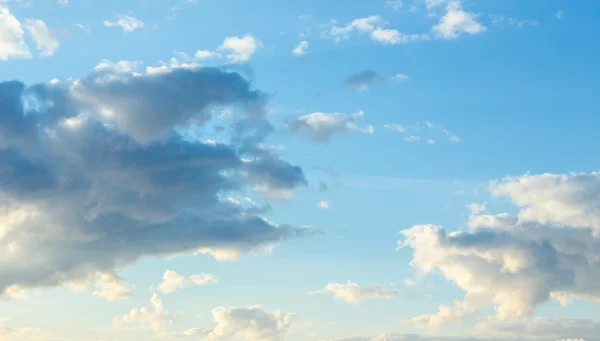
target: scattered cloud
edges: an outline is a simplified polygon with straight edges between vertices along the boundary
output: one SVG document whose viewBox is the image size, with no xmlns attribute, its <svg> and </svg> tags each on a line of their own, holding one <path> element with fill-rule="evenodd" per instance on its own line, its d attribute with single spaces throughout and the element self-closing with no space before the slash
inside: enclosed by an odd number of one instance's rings
<svg viewBox="0 0 600 341">
<path fill-rule="evenodd" d="M 307 50 L 309 46 L 309 42 L 305 40 L 303 40 L 292 50 L 292 54 L 296 56 L 302 56 L 307 54 L 308 53 Z"/>
<path fill-rule="evenodd" d="M 446 278 L 456 284 L 466 292 L 464 300 L 451 307 L 441 307 L 439 313 L 418 318 L 429 326 L 438 325 L 447 320 L 455 320 L 486 307 L 493 306 L 496 312 L 494 318 L 501 320 L 530 317 L 539 305 L 553 299 L 566 306 L 575 300 L 600 300 L 600 269 L 596 259 L 600 248 L 597 236 L 600 229 L 600 214 L 597 205 L 600 195 L 600 173 L 558 175 L 552 174 L 513 176 L 490 183 L 490 191 L 497 196 L 507 197 L 520 209 L 516 217 L 508 214 L 489 215 L 485 206 L 473 206 L 468 229 L 450 232 L 441 227 L 432 225 L 418 225 L 401 233 L 406 239 L 398 244 L 414 249 L 412 265 L 425 274 L 437 270 Z"/>
<path fill-rule="evenodd" d="M 386 79 L 372 70 L 365 70 L 360 72 L 352 74 L 346 78 L 344 82 L 344 86 L 357 91 L 364 91 L 368 90 L 371 86 L 384 83 Z"/>
<path fill-rule="evenodd" d="M 441 38 L 446 39 L 454 39 L 465 33 L 468 34 L 473 35 L 485 32 L 488 29 L 476 20 L 478 15 L 464 11 L 460 0 L 450 0 L 447 5 L 447 10 L 444 16 L 442 16 L 438 24 L 433 27 L 432 31 Z M 441 5 L 441 1 L 434 0 L 432 1 L 427 1 L 433 6 Z"/>
<path fill-rule="evenodd" d="M 234 36 L 226 38 L 222 44 L 219 48 L 219 50 L 224 51 L 229 62 L 234 63 L 243 63 L 248 61 L 253 56 L 257 49 L 263 46 L 261 42 L 257 39 L 251 35 L 246 35 L 242 37 L 236 37 Z"/>
<path fill-rule="evenodd" d="M 112 22 L 107 20 L 104 21 L 104 26 L 109 27 L 119 27 L 123 29 L 124 33 L 128 33 L 144 27 L 146 25 L 142 21 L 132 15 L 116 14 L 117 20 Z"/>
<path fill-rule="evenodd" d="M 385 7 L 387 8 L 391 8 L 395 10 L 399 10 L 403 8 L 404 6 L 404 4 L 402 0 L 387 0 L 385 3 Z"/>
<path fill-rule="evenodd" d="M 69 0 L 57 0 L 57 2 L 60 6 L 64 6 L 63 7 L 68 5 L 69 4 Z"/>
<path fill-rule="evenodd" d="M 395 81 L 402 82 L 403 82 L 408 80 L 410 78 L 406 75 L 402 74 L 396 74 L 396 75 L 391 78 Z"/>
<path fill-rule="evenodd" d="M 491 19 L 493 24 L 497 25 L 501 25 L 505 23 L 513 27 L 520 28 L 522 28 L 526 26 L 539 26 L 539 22 L 535 20 L 521 20 L 517 19 L 494 14 L 490 14 L 489 16 Z"/>
<path fill-rule="evenodd" d="M 558 12 L 557 10 L 555 17 L 556 15 L 556 18 L 560 20 L 561 19 L 563 19 L 564 15 L 564 11 L 560 10 Z"/>
<path fill-rule="evenodd" d="M 405 132 L 407 128 L 400 124 L 392 123 L 394 124 L 386 124 L 384 127 L 384 128 L 395 131 L 401 133 Z"/>
<path fill-rule="evenodd" d="M 180 275 L 176 272 L 171 270 L 167 270 L 163 276 L 163 280 L 158 287 L 158 291 L 166 295 L 173 293 L 180 289 L 181 289 L 194 285 L 201 286 L 212 282 L 216 282 L 216 276 L 209 274 L 201 274 L 191 275 L 187 277 Z"/>
<path fill-rule="evenodd" d="M 354 282 L 348 281 L 348 284 L 334 283 L 330 283 L 322 290 L 316 291 L 311 293 L 318 294 L 332 294 L 339 299 L 351 303 L 359 303 L 366 300 L 377 299 L 390 299 L 395 297 L 399 294 L 399 290 L 387 288 L 383 286 L 376 285 L 361 287 Z"/>
<path fill-rule="evenodd" d="M 27 45 L 24 40 L 24 31 L 21 22 L 9 12 L 7 8 L 3 7 L 0 1 L 0 60 L 6 60 L 10 58 L 31 58 L 31 54 Z"/>
<path fill-rule="evenodd" d="M 330 205 L 328 201 L 320 201 L 317 205 L 318 208 L 325 209 L 329 209 L 330 207 Z"/>
<path fill-rule="evenodd" d="M 213 319 L 215 326 L 212 330 L 202 341 L 220 341 L 229 340 L 238 336 L 242 336 L 246 341 L 282 341 L 289 330 L 295 318 L 295 314 L 279 311 L 269 312 L 265 310 L 260 306 L 253 306 L 249 307 L 218 307 L 212 310 Z"/>
<path fill-rule="evenodd" d="M 55 50 L 59 47 L 59 43 L 57 38 L 47 27 L 44 21 L 36 19 L 25 19 L 25 26 L 32 38 L 35 43 L 37 48 L 43 56 L 50 56 L 54 54 Z"/>
<path fill-rule="evenodd" d="M 150 329 L 154 331 L 162 331 L 171 325 L 172 325 L 171 314 L 165 311 L 163 302 L 155 292 L 150 299 L 151 307 L 134 308 L 127 314 L 120 317 L 115 317 L 113 320 L 113 327 L 118 328 L 127 328 L 133 326 L 144 329 Z"/>
<path fill-rule="evenodd" d="M 408 142 L 419 142 L 421 141 L 421 137 L 419 136 L 409 136 L 403 139 L 405 140 L 403 141 Z"/>
<path fill-rule="evenodd" d="M 289 129 L 318 143 L 325 143 L 329 142 L 333 135 L 345 133 L 356 133 L 356 132 L 372 134 L 374 131 L 374 127 L 370 125 L 363 127 L 358 126 L 355 121 L 363 117 L 364 113 L 361 111 L 355 114 L 349 115 L 338 113 L 327 113 L 317 112 L 310 114 L 301 116 L 287 123 Z"/>
</svg>

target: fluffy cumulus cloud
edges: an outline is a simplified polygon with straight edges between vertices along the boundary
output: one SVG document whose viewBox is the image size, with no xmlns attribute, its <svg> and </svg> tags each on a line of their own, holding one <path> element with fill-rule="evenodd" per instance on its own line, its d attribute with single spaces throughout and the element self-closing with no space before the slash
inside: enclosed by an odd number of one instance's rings
<svg viewBox="0 0 600 341">
<path fill-rule="evenodd" d="M 251 59 L 251 58 L 257 50 L 259 48 L 263 46 L 261 42 L 257 39 L 251 35 L 246 35 L 242 37 L 235 37 L 235 36 L 226 38 L 222 44 L 218 49 L 226 53 L 228 61 L 232 63 L 242 63 L 246 62 Z"/>
<path fill-rule="evenodd" d="M 163 276 L 163 281 L 159 284 L 158 289 L 161 293 L 166 294 L 170 294 L 175 292 L 180 289 L 188 287 L 191 285 L 195 285 L 200 286 L 216 281 L 216 276 L 209 274 L 197 274 L 186 277 L 177 273 L 177 272 L 171 270 L 167 270 Z"/>
<path fill-rule="evenodd" d="M 486 31 L 488 29 L 476 20 L 477 14 L 467 12 L 463 9 L 461 0 L 452 0 L 447 2 L 447 11 L 441 18 L 439 23 L 432 28 L 433 33 L 444 39 L 454 39 L 463 34 L 468 34 L 472 35 L 481 33 Z M 430 6 L 434 7 L 441 4 L 441 1 L 430 1 Z"/>
<path fill-rule="evenodd" d="M 241 338 L 247 341 L 279 341 L 283 340 L 291 325 L 294 319 L 295 315 L 291 313 L 286 313 L 278 310 L 273 312 L 265 311 L 261 306 L 254 306 L 250 307 L 218 307 L 212 310 L 212 314 L 215 325 L 213 329 L 202 341 L 221 341 Z"/>
<path fill-rule="evenodd" d="M 132 15 L 121 14 L 117 14 L 116 17 L 117 17 L 115 21 L 111 21 L 107 20 L 104 21 L 104 25 L 107 27 L 119 27 L 126 33 L 132 32 L 145 26 L 144 22 L 137 18 Z"/>
<path fill-rule="evenodd" d="M 292 50 L 292 54 L 296 56 L 302 56 L 307 54 L 308 52 L 309 42 L 305 40 L 303 40 Z"/>
<path fill-rule="evenodd" d="M 288 163 L 272 151 L 257 147 L 273 129 L 266 119 L 266 96 L 237 73 L 215 68 L 173 68 L 161 73 L 136 72 L 136 63 L 104 63 L 84 78 L 67 81 L 53 80 L 49 82 L 27 86 L 18 81 L 0 83 L 0 180 L 0 294 L 15 286 L 25 289 L 85 281 L 96 273 L 111 274 L 143 257 L 189 254 L 210 254 L 222 259 L 267 250 L 286 239 L 315 234 L 313 230 L 277 224 L 258 216 L 263 210 L 234 204 L 222 199 L 224 193 L 256 191 L 266 197 L 289 196 L 294 188 L 308 184 L 301 168 Z M 190 139 L 177 132 L 187 127 L 200 127 L 210 121 L 215 107 L 237 107 L 241 115 L 233 121 L 231 141 L 219 143 L 202 143 L 205 139 Z M 96 282 L 97 295 L 106 298 L 124 296 L 129 291 L 109 276 Z"/>
<path fill-rule="evenodd" d="M 59 47 L 59 43 L 57 37 L 49 30 L 44 21 L 36 19 L 27 19 L 25 22 L 25 26 L 29 32 L 38 49 L 43 56 L 50 56 L 54 54 L 55 50 Z"/>
<path fill-rule="evenodd" d="M 349 281 L 345 284 L 341 283 L 328 283 L 323 290 L 312 292 L 316 294 L 331 294 L 338 299 L 351 303 L 359 303 L 366 300 L 377 299 L 390 299 L 395 297 L 400 292 L 397 290 L 392 288 L 388 288 L 384 286 L 376 285 L 361 287 L 356 283 Z"/>
<path fill-rule="evenodd" d="M 359 113 L 349 115 L 338 113 L 329 113 L 317 112 L 301 116 L 287 123 L 290 130 L 319 143 L 327 143 L 333 135 L 344 133 L 358 132 L 372 134 L 374 131 L 374 127 L 370 125 L 362 127 L 356 124 L 356 121 L 365 115 L 361 110 Z"/>
<path fill-rule="evenodd" d="M 10 58 L 30 58 L 31 54 L 27 45 L 24 40 L 24 36 L 25 32 L 21 23 L 17 18 L 12 15 L 8 9 L 2 6 L 2 2 L 0 2 L 0 60 L 6 60 Z"/>
<path fill-rule="evenodd" d="M 154 331 L 163 331 L 171 325 L 172 325 L 172 314 L 166 311 L 162 300 L 155 292 L 150 299 L 151 307 L 145 306 L 141 308 L 134 308 L 129 313 L 119 317 L 115 317 L 113 321 L 113 327 L 118 328 L 128 328 L 132 327 L 146 329 L 150 329 Z"/>
<path fill-rule="evenodd" d="M 414 249 L 413 266 L 424 273 L 430 273 L 435 270 L 467 292 L 464 299 L 451 306 L 442 306 L 437 314 L 427 315 L 415 318 L 411 321 L 426 327 L 439 327 L 447 321 L 461 320 L 465 316 L 489 306 L 494 306 L 496 320 L 507 321 L 527 317 L 534 313 L 539 305 L 553 298 L 565 306 L 575 300 L 600 300 L 600 267 L 598 261 L 600 250 L 598 202 L 600 198 L 600 173 L 585 174 L 549 174 L 535 175 L 527 174 L 491 182 L 490 189 L 493 194 L 509 198 L 519 209 L 516 215 L 505 213 L 489 214 L 485 206 L 473 204 L 468 228 L 451 232 L 441 227 L 432 225 L 418 225 L 400 233 L 406 238 L 398 244 Z"/>
</svg>

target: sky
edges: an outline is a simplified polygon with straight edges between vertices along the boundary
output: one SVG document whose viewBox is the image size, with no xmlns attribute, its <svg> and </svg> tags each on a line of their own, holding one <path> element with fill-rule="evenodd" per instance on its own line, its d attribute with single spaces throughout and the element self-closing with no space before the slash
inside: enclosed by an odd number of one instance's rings
<svg viewBox="0 0 600 341">
<path fill-rule="evenodd" d="M 558 0 L 103 0 L 0 0 L 0 341 L 138 341 L 143 340 L 270 341 L 600 341 L 600 174 L 594 154 L 600 146 L 597 94 L 600 90 L 599 2 Z"/>
</svg>

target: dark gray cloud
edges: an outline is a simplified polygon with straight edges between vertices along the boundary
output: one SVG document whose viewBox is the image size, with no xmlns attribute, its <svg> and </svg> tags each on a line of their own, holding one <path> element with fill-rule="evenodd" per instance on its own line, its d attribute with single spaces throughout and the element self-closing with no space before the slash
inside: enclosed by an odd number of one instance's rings
<svg viewBox="0 0 600 341">
<path fill-rule="evenodd" d="M 386 79 L 378 74 L 372 70 L 365 70 L 360 72 L 352 74 L 346 78 L 344 82 L 344 86 L 354 90 L 360 91 L 364 91 L 374 85 L 385 83 Z"/>
<path fill-rule="evenodd" d="M 315 234 L 313 230 L 272 223 L 256 215 L 265 209 L 247 208 L 220 199 L 227 193 L 257 192 L 268 197 L 284 192 L 289 197 L 294 188 L 307 185 L 302 168 L 290 164 L 275 154 L 252 146 L 267 137 L 272 128 L 264 116 L 266 96 L 238 74 L 214 68 L 180 69 L 154 74 L 129 72 L 105 65 L 82 79 L 71 82 L 54 81 L 29 87 L 17 81 L 0 83 L 0 254 L 0 293 L 12 285 L 27 288 L 56 285 L 87 278 L 95 272 L 112 273 L 142 257 L 173 255 L 187 253 L 207 253 L 219 258 L 231 258 L 247 252 L 266 249 L 286 239 Z M 238 106 L 246 114 L 236 124 L 231 141 L 225 144 L 193 142 L 177 134 L 174 129 L 194 125 L 201 125 L 211 119 L 210 111 L 215 106 Z"/>
</svg>

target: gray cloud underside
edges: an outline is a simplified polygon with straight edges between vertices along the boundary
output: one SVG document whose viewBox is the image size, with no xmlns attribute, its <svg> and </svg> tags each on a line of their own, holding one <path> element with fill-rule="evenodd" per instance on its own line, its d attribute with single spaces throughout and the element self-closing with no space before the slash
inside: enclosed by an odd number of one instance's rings
<svg viewBox="0 0 600 341">
<path fill-rule="evenodd" d="M 0 255 L 0 292 L 12 285 L 35 287 L 55 285 L 82 278 L 95 271 L 112 272 L 143 257 L 195 252 L 216 253 L 223 250 L 234 254 L 263 249 L 289 238 L 313 234 L 311 230 L 271 223 L 255 214 L 256 210 L 247 209 L 219 200 L 222 193 L 249 190 L 259 185 L 262 193 L 288 191 L 307 184 L 302 168 L 291 165 L 274 154 L 255 147 L 273 129 L 264 117 L 265 94 L 253 89 L 239 74 L 213 68 L 177 69 L 157 74 L 136 74 L 111 67 L 98 68 L 85 78 L 71 82 L 56 81 L 28 86 L 18 81 L 0 82 Z M 247 115 L 235 123 L 235 134 L 228 144 L 205 144 L 184 139 L 173 131 L 177 128 L 203 124 L 211 119 L 211 107 L 224 105 L 241 107 Z"/>
</svg>

